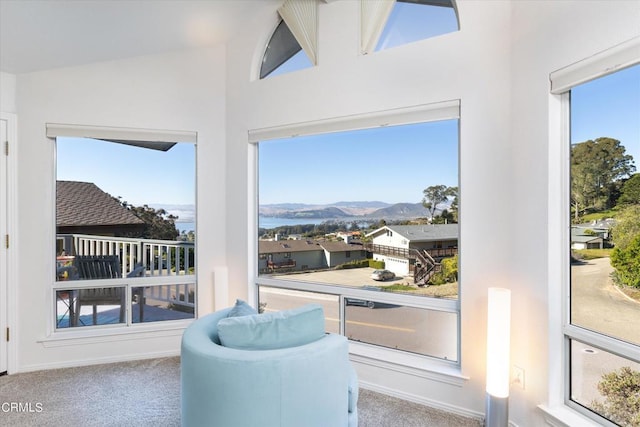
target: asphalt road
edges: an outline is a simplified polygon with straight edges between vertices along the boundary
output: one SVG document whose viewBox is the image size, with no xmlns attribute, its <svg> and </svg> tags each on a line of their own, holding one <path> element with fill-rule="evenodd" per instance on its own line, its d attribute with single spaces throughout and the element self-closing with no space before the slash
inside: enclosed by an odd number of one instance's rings
<svg viewBox="0 0 640 427">
<path fill-rule="evenodd" d="M 613 270 L 607 257 L 593 260 L 580 264 L 574 264 L 571 268 L 572 279 L 571 316 L 573 324 L 630 342 L 640 344 L 640 303 L 630 299 L 620 292 L 613 284 L 610 275 Z M 602 350 L 594 348 L 577 341 L 572 341 L 572 375 L 571 394 L 573 399 L 586 406 L 590 405 L 593 400 L 602 399 L 596 387 L 602 375 L 625 366 L 630 366 L 634 369 L 640 371 L 640 364 L 629 361 Z"/>
<path fill-rule="evenodd" d="M 630 299 L 620 292 L 613 284 L 610 275 L 613 271 L 608 258 L 601 258 L 588 261 L 583 264 L 574 264 L 571 269 L 572 279 L 572 290 L 571 313 L 573 324 L 640 345 L 640 303 Z"/>
</svg>

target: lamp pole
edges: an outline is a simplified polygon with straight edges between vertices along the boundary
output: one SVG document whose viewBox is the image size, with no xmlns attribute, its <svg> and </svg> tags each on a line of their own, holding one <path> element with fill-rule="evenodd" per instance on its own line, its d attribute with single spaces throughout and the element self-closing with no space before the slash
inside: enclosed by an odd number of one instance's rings
<svg viewBox="0 0 640 427">
<path fill-rule="evenodd" d="M 508 427 L 508 420 L 509 375 L 510 369 L 510 342 L 511 290 L 491 287 L 488 291 L 487 326 L 487 356 L 486 379 L 485 427 Z"/>
</svg>

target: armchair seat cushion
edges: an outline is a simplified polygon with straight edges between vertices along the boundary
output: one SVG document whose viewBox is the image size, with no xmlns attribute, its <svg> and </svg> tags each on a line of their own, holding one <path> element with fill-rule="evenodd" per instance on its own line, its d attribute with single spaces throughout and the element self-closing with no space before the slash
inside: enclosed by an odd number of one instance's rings
<svg viewBox="0 0 640 427">
<path fill-rule="evenodd" d="M 222 319 L 218 322 L 218 337 L 222 346 L 236 349 L 249 350 L 269 350 L 294 347 L 304 345 L 321 339 L 325 334 L 325 327 L 323 309 L 319 304 L 309 304 L 295 309 L 283 311 L 237 317 L 229 317 Z"/>
</svg>

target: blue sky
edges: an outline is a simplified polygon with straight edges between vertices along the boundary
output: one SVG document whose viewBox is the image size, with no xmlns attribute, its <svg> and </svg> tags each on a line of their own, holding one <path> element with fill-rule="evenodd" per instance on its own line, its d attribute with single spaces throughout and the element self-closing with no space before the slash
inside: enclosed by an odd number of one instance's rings
<svg viewBox="0 0 640 427">
<path fill-rule="evenodd" d="M 92 182 L 104 191 L 115 197 L 121 196 L 124 201 L 137 206 L 159 204 L 195 204 L 195 145 L 188 143 L 179 143 L 166 152 L 91 139 L 71 138 L 57 138 L 57 179 Z"/>
<path fill-rule="evenodd" d="M 407 202 L 416 203 L 422 201 L 422 190 L 431 185 L 458 186 L 458 120 L 446 121 L 370 129 L 262 142 L 259 146 L 260 204 L 269 204 L 289 202 L 316 204 L 334 203 L 340 201 L 382 201 L 390 203 Z"/>
<path fill-rule="evenodd" d="M 387 21 L 385 28 L 382 33 L 375 50 L 382 50 L 455 31 L 458 29 L 457 19 L 455 12 L 452 8 L 417 4 L 411 3 L 403 3 L 397 2 L 394 7 Z"/>
<path fill-rule="evenodd" d="M 634 157 L 636 167 L 640 172 L 640 64 L 631 67 L 573 88 L 571 92 L 571 143 L 577 143 L 601 137 L 609 137 L 619 140 L 626 149 L 626 152 Z"/>
</svg>

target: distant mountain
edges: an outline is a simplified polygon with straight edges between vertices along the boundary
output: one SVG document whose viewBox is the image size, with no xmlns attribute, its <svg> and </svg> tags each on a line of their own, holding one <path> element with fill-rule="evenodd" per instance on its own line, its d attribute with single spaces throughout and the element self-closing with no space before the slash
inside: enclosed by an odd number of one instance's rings
<svg viewBox="0 0 640 427">
<path fill-rule="evenodd" d="M 387 207 L 379 209 L 369 214 L 368 216 L 376 218 L 405 218 L 428 217 L 430 212 L 420 203 L 398 203 Z"/>
<path fill-rule="evenodd" d="M 409 219 L 429 216 L 428 210 L 420 203 L 401 203 L 391 204 L 379 201 L 341 201 L 335 203 L 323 205 L 315 205 L 295 203 L 286 203 L 266 205 L 260 205 L 259 212 L 260 216 L 299 219 L 332 219 L 351 218 L 374 219 L 385 219 L 389 220 L 400 219 Z M 439 214 L 441 210 L 437 209 L 436 214 Z"/>
<path fill-rule="evenodd" d="M 388 219 L 386 220 L 416 218 L 429 216 L 427 209 L 423 207 L 421 203 L 401 203 L 391 204 L 379 201 L 342 201 L 324 205 L 317 205 L 298 203 L 287 203 L 260 205 L 259 212 L 260 216 L 296 219 L 332 219 L 351 218 L 374 219 Z M 195 222 L 195 206 L 187 204 L 150 204 L 155 209 L 164 209 L 169 213 L 179 217 L 178 222 Z M 436 215 L 440 214 L 441 209 L 437 209 Z M 440 208 L 449 208 L 444 205 Z"/>
<path fill-rule="evenodd" d="M 309 209 L 290 211 L 281 213 L 277 216 L 284 218 L 301 219 L 310 218 L 308 219 L 336 218 L 349 217 L 351 215 L 338 208 L 334 207 L 325 207 L 327 208 L 313 209 Z"/>
<path fill-rule="evenodd" d="M 324 204 L 282 203 L 276 204 L 265 204 L 259 206 L 259 214 L 263 216 L 289 218 L 328 218 L 326 215 L 331 212 L 325 210 L 328 208 L 338 208 L 340 212 L 336 211 L 334 218 L 349 216 L 366 216 L 377 209 L 390 206 L 389 203 L 378 201 L 341 201 L 336 203 Z"/>
<path fill-rule="evenodd" d="M 385 202 L 379 201 L 342 201 L 335 203 L 331 204 L 330 206 L 342 207 L 363 208 L 374 208 L 378 209 L 386 207 L 391 206 L 391 204 Z"/>
<path fill-rule="evenodd" d="M 277 204 L 261 204 L 260 207 L 261 209 L 286 210 L 299 210 L 314 207 L 319 205 L 315 205 L 300 203 L 281 203 Z"/>
</svg>

